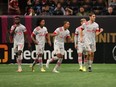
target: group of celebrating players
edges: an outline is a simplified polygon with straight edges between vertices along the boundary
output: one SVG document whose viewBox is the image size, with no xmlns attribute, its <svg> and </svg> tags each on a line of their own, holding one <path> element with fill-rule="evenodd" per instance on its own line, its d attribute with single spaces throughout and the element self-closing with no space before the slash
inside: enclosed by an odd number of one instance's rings
<svg viewBox="0 0 116 87">
<path fill-rule="evenodd" d="M 63 26 L 57 28 L 52 34 L 48 34 L 47 28 L 45 26 L 45 21 L 44 19 L 40 19 L 42 20 L 38 21 L 38 25 L 33 31 L 31 35 L 31 38 L 35 45 L 36 51 L 36 58 L 33 63 L 31 67 L 32 68 L 32 72 L 34 72 L 34 66 L 39 62 L 41 72 L 45 72 L 46 71 L 43 66 L 42 56 L 44 51 L 45 44 L 46 40 L 51 47 L 51 42 L 50 37 L 55 37 L 54 42 L 54 52 L 56 56 L 56 57 L 48 59 L 47 58 L 46 64 L 46 68 L 49 68 L 49 64 L 52 62 L 57 60 L 57 64 L 55 66 L 52 72 L 59 73 L 59 70 L 58 70 L 63 60 L 64 52 L 64 43 L 66 39 L 69 42 L 73 42 L 73 40 L 70 35 L 70 31 L 68 29 L 70 26 L 70 22 L 68 21 L 64 21 Z M 99 26 L 95 21 L 96 17 L 94 13 L 90 13 L 89 18 L 89 19 L 87 22 L 85 18 L 83 18 L 80 20 L 81 24 L 80 26 L 76 28 L 75 32 L 74 43 L 76 50 L 77 48 L 78 58 L 78 62 L 80 67 L 79 70 L 82 71 L 87 71 L 92 72 L 92 65 L 94 57 L 94 53 L 96 50 L 96 42 L 95 38 L 97 34 L 98 36 L 104 30 L 101 28 L 99 28 Z M 15 24 L 11 26 L 10 34 L 12 39 L 10 40 L 14 42 L 14 46 L 13 46 L 15 54 L 16 54 L 16 58 L 18 66 L 18 68 L 17 72 L 22 72 L 22 68 L 21 66 L 22 60 L 22 56 L 24 45 L 25 39 L 23 38 L 26 38 L 26 42 L 27 40 L 30 47 L 30 44 L 28 38 L 26 27 L 20 23 L 20 17 L 18 16 L 17 15 L 14 19 Z M 84 57 L 84 63 L 83 65 L 82 57 Z"/>
</svg>

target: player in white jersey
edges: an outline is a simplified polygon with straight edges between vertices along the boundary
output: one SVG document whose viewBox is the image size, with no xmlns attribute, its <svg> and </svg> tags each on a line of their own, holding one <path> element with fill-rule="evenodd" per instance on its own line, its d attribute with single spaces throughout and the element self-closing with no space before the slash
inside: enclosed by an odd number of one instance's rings
<svg viewBox="0 0 116 87">
<path fill-rule="evenodd" d="M 49 67 L 49 63 L 55 61 L 53 60 L 58 60 L 56 65 L 53 70 L 53 72 L 59 73 L 58 69 L 60 66 L 62 62 L 64 54 L 64 49 L 65 51 L 64 47 L 64 43 L 66 39 L 70 42 L 72 42 L 72 40 L 70 36 L 70 31 L 68 29 L 70 25 L 71 24 L 67 21 L 64 21 L 64 25 L 62 27 L 58 27 L 54 32 L 54 33 L 50 35 L 54 37 L 55 37 L 54 42 L 54 51 L 56 55 L 56 57 L 54 58 L 48 59 L 46 65 L 47 69 Z"/>
<path fill-rule="evenodd" d="M 87 60 L 86 58 L 87 58 L 86 50 L 85 47 L 84 42 L 80 42 L 80 32 L 82 28 L 82 24 L 86 22 L 86 20 L 87 19 L 83 18 L 79 21 L 81 22 L 81 26 L 77 27 L 75 31 L 75 35 L 74 40 L 75 44 L 74 42 L 75 46 L 76 50 L 77 48 L 78 58 L 78 62 L 80 67 L 79 70 L 82 71 L 86 71 L 86 68 L 84 68 L 85 65 Z M 84 66 L 83 65 L 82 59 L 83 61 L 82 57 L 84 57 Z"/>
<path fill-rule="evenodd" d="M 32 65 L 32 71 L 34 71 L 34 68 L 35 64 L 39 62 L 41 68 L 41 72 L 45 72 L 45 69 L 43 67 L 42 57 L 44 50 L 46 38 L 50 46 L 51 46 L 50 38 L 48 34 L 47 28 L 43 25 L 45 25 L 45 20 L 44 19 L 40 19 L 38 22 L 39 26 L 36 27 L 33 31 L 31 37 L 34 43 L 35 43 L 36 51 L 36 55 L 37 55 L 35 60 L 34 61 Z"/>
<path fill-rule="evenodd" d="M 17 72 L 22 72 L 22 66 L 21 68 L 22 58 L 22 54 L 24 46 L 24 41 L 25 43 L 24 39 L 26 36 L 26 40 L 29 41 L 27 37 L 27 31 L 25 26 L 20 23 L 20 18 L 21 17 L 17 16 L 14 18 L 14 22 L 15 24 L 11 26 L 11 28 L 10 33 L 13 39 L 14 45 L 13 49 L 14 47 L 14 51 L 16 55 L 17 60 L 16 58 L 18 66 L 18 68 Z"/>
<path fill-rule="evenodd" d="M 96 17 L 94 13 L 90 13 L 89 16 L 89 18 L 90 20 L 82 25 L 82 27 L 83 33 L 81 30 L 80 38 L 81 42 L 84 41 L 86 47 L 88 52 L 88 65 L 89 63 L 88 67 L 89 65 L 88 69 L 90 73 L 92 71 L 91 66 L 93 62 L 94 57 L 94 53 L 96 50 L 96 38 L 95 40 L 97 34 L 98 36 L 102 31 L 103 33 L 103 29 L 101 27 L 99 30 L 99 26 L 95 21 Z M 83 35 L 84 32 L 84 37 Z"/>
</svg>

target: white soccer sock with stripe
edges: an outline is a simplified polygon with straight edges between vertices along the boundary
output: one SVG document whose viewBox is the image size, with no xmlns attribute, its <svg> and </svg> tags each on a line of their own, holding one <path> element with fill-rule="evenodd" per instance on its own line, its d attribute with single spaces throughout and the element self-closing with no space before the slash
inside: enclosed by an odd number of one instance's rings
<svg viewBox="0 0 116 87">
<path fill-rule="evenodd" d="M 78 55 L 78 62 L 80 67 L 82 67 L 82 55 Z"/>
<path fill-rule="evenodd" d="M 39 57 L 38 61 L 39 60 L 40 67 L 43 68 L 43 62 L 42 57 Z"/>
<path fill-rule="evenodd" d="M 63 58 L 59 58 L 55 67 L 53 68 L 56 70 L 59 68 L 63 60 Z"/>
<path fill-rule="evenodd" d="M 17 59 L 18 69 L 22 69 L 21 65 L 22 61 L 21 56 L 20 54 Z"/>
<path fill-rule="evenodd" d="M 89 66 L 87 67 L 91 67 L 93 62 L 93 60 L 89 60 L 88 62 Z"/>
</svg>

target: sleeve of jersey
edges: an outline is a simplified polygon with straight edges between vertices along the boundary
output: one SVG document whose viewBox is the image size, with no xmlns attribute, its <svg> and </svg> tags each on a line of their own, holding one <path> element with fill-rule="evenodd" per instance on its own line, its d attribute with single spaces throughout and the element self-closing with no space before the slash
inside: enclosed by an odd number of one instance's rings
<svg viewBox="0 0 116 87">
<path fill-rule="evenodd" d="M 13 25 L 10 30 L 10 33 L 12 33 L 14 29 Z"/>
<path fill-rule="evenodd" d="M 85 26 L 85 24 L 82 24 L 81 28 L 80 29 L 80 30 L 84 30 Z"/>
<path fill-rule="evenodd" d="M 46 32 L 45 36 L 48 36 L 48 32 L 46 27 Z"/>
<path fill-rule="evenodd" d="M 96 32 L 100 32 L 99 25 L 97 25 L 96 28 Z"/>
<path fill-rule="evenodd" d="M 33 36 L 37 35 L 37 32 L 35 28 L 31 35 Z"/>
<path fill-rule="evenodd" d="M 54 34 L 58 34 L 59 30 L 58 28 L 52 33 Z"/>
<path fill-rule="evenodd" d="M 70 36 L 70 32 L 69 31 L 66 37 L 67 38 L 71 37 Z"/>
<path fill-rule="evenodd" d="M 24 34 L 27 34 L 28 33 L 26 27 L 24 30 Z"/>
<path fill-rule="evenodd" d="M 75 36 L 78 36 L 78 32 L 76 27 L 75 34 Z"/>
</svg>

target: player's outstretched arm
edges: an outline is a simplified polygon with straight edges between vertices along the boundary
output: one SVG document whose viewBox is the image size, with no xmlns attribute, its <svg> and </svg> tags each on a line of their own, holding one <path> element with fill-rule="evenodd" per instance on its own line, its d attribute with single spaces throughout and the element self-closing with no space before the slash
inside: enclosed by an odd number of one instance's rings
<svg viewBox="0 0 116 87">
<path fill-rule="evenodd" d="M 58 35 L 59 34 L 55 32 L 49 35 L 52 37 L 54 37 Z"/>
</svg>

